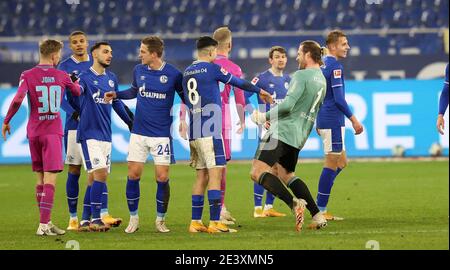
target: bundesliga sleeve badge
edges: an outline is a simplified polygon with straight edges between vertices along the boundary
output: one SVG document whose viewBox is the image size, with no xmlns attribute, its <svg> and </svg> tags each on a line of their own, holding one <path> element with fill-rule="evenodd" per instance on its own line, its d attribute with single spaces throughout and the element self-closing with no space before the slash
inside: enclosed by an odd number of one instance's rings
<svg viewBox="0 0 450 270">
<path fill-rule="evenodd" d="M 342 77 L 342 70 L 340 69 L 335 70 L 333 72 L 335 80 L 336 79 L 338 79 Z"/>
<path fill-rule="evenodd" d="M 221 69 L 221 71 L 224 75 L 228 75 L 228 71 L 222 67 L 221 67 L 220 71 Z"/>
<path fill-rule="evenodd" d="M 254 77 L 251 82 L 253 85 L 256 85 L 259 80 L 259 78 L 258 77 Z"/>
</svg>

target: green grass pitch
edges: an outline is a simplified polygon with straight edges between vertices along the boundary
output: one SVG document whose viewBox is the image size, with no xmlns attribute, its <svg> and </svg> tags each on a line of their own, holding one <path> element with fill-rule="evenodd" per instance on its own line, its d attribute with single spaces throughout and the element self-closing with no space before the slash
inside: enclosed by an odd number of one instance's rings
<svg viewBox="0 0 450 270">
<path fill-rule="evenodd" d="M 130 236 L 123 231 L 128 222 L 128 211 L 125 196 L 127 164 L 113 164 L 112 173 L 108 179 L 109 199 L 109 210 L 112 215 L 124 218 L 124 224 L 105 233 L 83 233 L 69 232 L 61 237 L 39 237 L 35 235 L 38 224 L 38 211 L 34 197 L 35 177 L 29 165 L 0 166 L 0 249 L 49 249 L 64 250 L 68 241 L 77 240 L 81 250 L 94 249 L 240 249 L 304 249 L 337 250 L 341 249 L 364 250 L 369 239 L 377 241 L 381 250 L 392 249 L 449 249 L 449 198 L 448 161 L 418 162 L 391 162 L 369 163 L 353 161 L 341 174 L 335 183 L 329 205 L 330 212 L 345 217 L 344 221 L 330 222 L 325 229 L 317 231 L 304 230 L 300 233 L 295 232 L 293 214 L 280 218 L 253 219 L 253 184 L 249 178 L 250 163 L 229 163 L 226 205 L 238 221 L 236 227 L 238 234 L 190 234 L 187 230 L 191 214 L 191 190 L 195 172 L 185 164 L 177 164 L 171 168 L 171 197 L 167 219 L 168 226 L 172 231 L 167 234 L 156 233 L 154 228 L 156 187 L 152 163 L 147 165 L 141 181 L 141 196 L 139 208 L 140 220 L 140 230 Z M 68 225 L 68 214 L 65 193 L 66 171 L 59 175 L 52 221 L 63 229 Z M 322 165 L 318 163 L 298 164 L 297 173 L 307 183 L 315 198 Z M 84 172 L 80 181 L 79 218 L 81 213 L 86 181 Z M 277 198 L 275 208 L 282 212 L 289 213 L 288 208 Z M 204 207 L 203 219 L 206 224 L 209 218 L 209 207 Z M 311 219 L 309 214 L 306 219 L 306 225 Z"/>
</svg>

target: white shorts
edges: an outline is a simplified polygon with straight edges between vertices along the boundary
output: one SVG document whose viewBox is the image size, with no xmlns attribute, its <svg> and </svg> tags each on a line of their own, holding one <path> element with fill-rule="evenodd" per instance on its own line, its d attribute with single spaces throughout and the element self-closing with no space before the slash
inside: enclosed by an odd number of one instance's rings
<svg viewBox="0 0 450 270">
<path fill-rule="evenodd" d="M 83 165 L 82 154 L 78 145 L 76 141 L 77 134 L 77 130 L 68 130 L 68 132 L 66 140 L 66 155 L 65 164 L 70 165 Z"/>
<path fill-rule="evenodd" d="M 208 169 L 220 167 L 224 167 L 226 164 L 225 149 L 222 138 L 216 139 L 212 137 L 206 137 L 204 138 L 198 138 L 194 140 L 190 141 L 190 149 L 191 167 L 198 169 Z"/>
<path fill-rule="evenodd" d="M 128 154 L 127 161 L 138 162 L 146 163 L 149 154 L 151 154 L 155 165 L 171 165 L 171 160 L 172 152 L 171 141 L 169 137 L 149 137 L 131 133 Z"/>
<path fill-rule="evenodd" d="M 96 140 L 92 139 L 85 140 L 87 141 L 82 141 L 78 144 L 82 152 L 84 168 L 89 174 L 96 170 L 106 168 L 108 169 L 108 173 L 110 173 L 111 157 L 111 146 L 112 146 L 111 142 L 101 141 Z"/>
<path fill-rule="evenodd" d="M 323 143 L 324 151 L 325 154 L 341 154 L 343 150 L 344 152 L 345 150 L 345 127 L 335 127 L 337 128 L 325 129 L 319 129 L 319 133 L 321 137 Z"/>
</svg>

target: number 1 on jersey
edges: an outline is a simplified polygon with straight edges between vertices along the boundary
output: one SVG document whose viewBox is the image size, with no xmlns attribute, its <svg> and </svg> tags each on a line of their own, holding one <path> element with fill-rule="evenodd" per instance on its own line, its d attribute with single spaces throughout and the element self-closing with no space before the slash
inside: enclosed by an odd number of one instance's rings
<svg viewBox="0 0 450 270">
<path fill-rule="evenodd" d="M 310 113 L 314 113 L 316 111 L 316 107 L 317 107 L 320 100 L 322 96 L 322 94 L 324 90 L 324 88 L 321 88 L 317 94 L 317 97 L 312 107 L 311 108 Z"/>
</svg>

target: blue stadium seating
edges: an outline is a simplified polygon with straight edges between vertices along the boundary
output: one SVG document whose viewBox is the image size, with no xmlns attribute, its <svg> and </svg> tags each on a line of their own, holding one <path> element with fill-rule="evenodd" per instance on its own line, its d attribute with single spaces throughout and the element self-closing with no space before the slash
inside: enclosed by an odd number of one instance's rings
<svg viewBox="0 0 450 270">
<path fill-rule="evenodd" d="M 90 34 L 195 33 L 209 33 L 219 26 L 229 25 L 234 32 L 257 31 L 261 32 L 274 31 L 322 30 L 340 28 L 345 30 L 356 29 L 422 28 L 420 27 L 433 28 L 448 27 L 449 0 L 382 0 L 382 4 L 370 5 L 364 0 L 183 0 L 79 0 L 79 5 L 68 5 L 67 1 L 39 0 L 1 0 L 0 5 L 0 36 L 13 36 L 68 35 L 71 31 L 80 29 Z M 370 53 L 370 47 L 376 46 L 382 54 L 393 48 L 397 50 L 403 46 L 417 47 L 423 52 L 432 52 L 442 47 L 441 43 L 427 41 L 423 39 L 416 41 L 404 35 L 386 40 L 374 38 L 361 39 L 359 46 L 362 53 Z"/>
<path fill-rule="evenodd" d="M 50 34 L 66 34 L 75 29 L 82 29 L 91 34 L 100 32 L 100 34 L 112 33 L 116 34 L 150 32 L 168 32 L 173 33 L 194 32 L 210 32 L 215 26 L 223 25 L 226 15 L 230 25 L 240 31 L 297 30 L 309 29 L 316 30 L 338 27 L 345 29 L 366 28 L 448 27 L 448 0 L 383 0 L 382 5 L 368 5 L 365 0 L 214 0 L 207 1 L 195 0 L 155 0 L 151 1 L 119 0 L 80 0 L 80 5 L 69 5 L 64 1 L 38 0 L 33 1 L 19 0 L 3 0 L 0 4 L 1 19 L 0 24 L 0 36 L 12 36 Z M 147 17 L 148 26 L 143 17 Z"/>
</svg>

